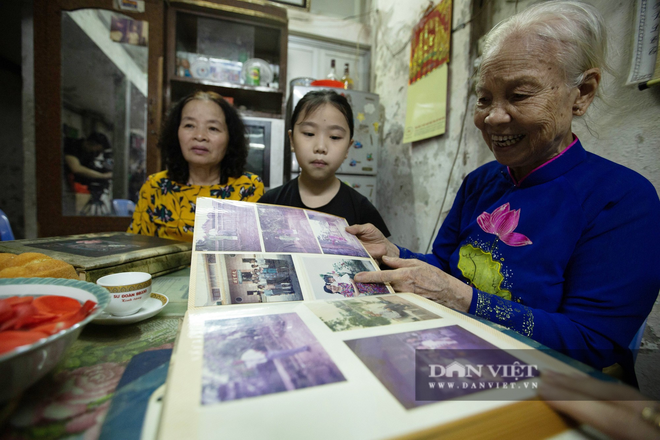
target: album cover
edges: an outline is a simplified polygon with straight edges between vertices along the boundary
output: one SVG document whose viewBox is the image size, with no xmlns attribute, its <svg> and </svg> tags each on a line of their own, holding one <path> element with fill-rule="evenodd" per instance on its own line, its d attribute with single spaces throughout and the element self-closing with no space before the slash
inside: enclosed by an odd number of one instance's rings
<svg viewBox="0 0 660 440">
<path fill-rule="evenodd" d="M 120 232 L 108 232 L 65 236 L 0 242 L 0 252 L 16 253 L 39 252 L 73 265 L 82 280 L 92 282 L 103 276 L 114 273 L 130 271 L 148 272 L 155 276 L 163 274 L 186 267 L 190 264 L 193 244 L 184 242 L 156 237 Z"/>
</svg>

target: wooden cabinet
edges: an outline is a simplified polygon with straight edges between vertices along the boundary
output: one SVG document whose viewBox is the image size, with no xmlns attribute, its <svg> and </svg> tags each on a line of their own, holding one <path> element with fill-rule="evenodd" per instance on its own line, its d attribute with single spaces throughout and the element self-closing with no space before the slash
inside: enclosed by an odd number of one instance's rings
<svg viewBox="0 0 660 440">
<path fill-rule="evenodd" d="M 244 116 L 283 117 L 286 86 L 287 46 L 287 16 L 285 8 L 263 3 L 231 0 L 213 1 L 170 0 L 167 14 L 166 73 L 165 94 L 166 108 L 170 108 L 174 103 L 195 90 L 212 90 L 231 100 Z"/>
<path fill-rule="evenodd" d="M 147 176 L 161 170 L 157 143 L 162 119 L 173 103 L 195 90 L 213 90 L 232 101 L 244 116 L 282 117 L 286 85 L 287 45 L 287 16 L 285 8 L 254 0 L 183 0 L 128 2 L 112 0 L 34 0 L 34 86 L 38 237 L 126 230 L 131 220 L 114 209 L 113 200 L 137 200 L 137 192 Z M 243 82 L 242 65 L 256 59 L 263 64 L 263 72 L 254 71 L 249 84 Z M 176 60 L 182 57 L 202 70 L 186 72 Z M 266 79 L 267 70 L 275 75 Z M 134 6 L 144 10 L 124 9 Z"/>
</svg>

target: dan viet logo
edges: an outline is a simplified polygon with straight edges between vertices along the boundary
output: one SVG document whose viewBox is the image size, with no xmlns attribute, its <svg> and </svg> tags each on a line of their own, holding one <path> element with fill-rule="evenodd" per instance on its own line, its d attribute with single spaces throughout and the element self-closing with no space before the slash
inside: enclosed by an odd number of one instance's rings
<svg viewBox="0 0 660 440">
<path fill-rule="evenodd" d="M 492 378 L 500 377 L 505 378 L 527 378 L 534 377 L 537 373 L 538 369 L 536 365 L 526 365 L 516 361 L 511 365 L 464 365 L 459 362 L 455 361 L 445 367 L 443 365 L 433 364 L 429 365 L 431 373 L 429 377 L 433 378 L 440 377 L 483 377 L 484 366 Z"/>
<path fill-rule="evenodd" d="M 470 395 L 475 400 L 488 399 L 488 395 L 482 392 L 495 389 L 502 390 L 535 390 L 538 386 L 537 380 L 532 380 L 539 375 L 539 370 L 537 365 L 526 364 L 510 354 L 501 350 L 438 350 L 416 350 L 416 401 L 434 401 L 443 400 Z M 502 398 L 499 393 L 498 399 Z"/>
</svg>

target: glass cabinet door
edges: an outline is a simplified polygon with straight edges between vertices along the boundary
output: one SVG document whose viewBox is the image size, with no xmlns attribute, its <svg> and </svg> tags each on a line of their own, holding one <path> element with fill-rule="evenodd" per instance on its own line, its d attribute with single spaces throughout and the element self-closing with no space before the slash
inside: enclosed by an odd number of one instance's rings
<svg viewBox="0 0 660 440">
<path fill-rule="evenodd" d="M 264 10 L 243 10 L 244 14 L 238 14 L 223 10 L 223 5 L 219 2 L 215 11 L 192 9 L 178 1 L 173 1 L 168 11 L 168 28 L 175 30 L 168 40 L 168 66 L 166 70 L 169 102 L 172 105 L 195 90 L 211 90 L 218 93 L 241 110 L 243 115 L 279 117 L 283 111 L 285 85 L 282 78 L 286 78 L 286 61 L 287 21 L 285 12 L 281 16 L 281 8 L 253 3 L 245 3 L 245 8 L 260 8 Z"/>
<path fill-rule="evenodd" d="M 62 153 L 64 158 L 62 192 L 62 211 L 64 216 L 129 216 L 130 210 L 114 208 L 113 199 L 137 203 L 139 190 L 146 177 L 146 151 L 148 76 L 148 22 L 133 19 L 118 12 L 99 9 L 81 9 L 62 12 L 61 77 L 62 103 Z"/>
<path fill-rule="evenodd" d="M 156 146 L 162 110 L 163 3 L 158 0 L 149 0 L 134 3 L 144 6 L 142 11 L 120 9 L 121 2 L 110 0 L 53 0 L 41 3 L 34 11 L 35 146 L 37 179 L 37 216 L 39 237 L 126 230 L 130 222 L 129 210 L 147 176 L 160 170 Z"/>
</svg>

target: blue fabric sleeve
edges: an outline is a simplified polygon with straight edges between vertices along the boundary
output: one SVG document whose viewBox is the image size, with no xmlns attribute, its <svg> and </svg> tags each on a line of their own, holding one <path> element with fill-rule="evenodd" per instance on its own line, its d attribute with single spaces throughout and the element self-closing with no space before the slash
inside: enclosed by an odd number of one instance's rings
<svg viewBox="0 0 660 440">
<path fill-rule="evenodd" d="M 657 226 L 660 222 L 660 204 L 654 188 L 649 183 L 637 188 L 599 212 L 586 226 L 585 232 L 577 244 L 565 273 L 564 292 L 560 309 L 554 313 L 516 303 L 475 289 L 469 313 L 479 316 L 517 331 L 553 349 L 563 352 L 576 359 L 598 368 L 604 368 L 617 362 L 626 364 L 624 353 L 657 297 L 660 284 L 660 253 L 660 236 Z M 541 290 L 533 295 L 544 295 Z M 629 369 L 633 365 L 623 365 Z"/>
<path fill-rule="evenodd" d="M 627 369 L 632 370 L 628 347 L 630 342 L 651 309 L 660 289 L 660 228 L 660 202 L 654 187 L 647 181 L 642 179 L 620 185 L 631 189 L 614 197 L 605 191 L 596 191 L 583 200 L 582 234 L 565 269 L 561 303 L 558 310 L 549 311 L 508 300 L 473 288 L 473 296 L 469 313 L 514 330 L 543 344 L 597 368 L 603 368 L 618 362 Z M 417 258 L 450 273 L 449 262 L 451 254 L 460 246 L 461 212 L 467 191 L 465 181 L 456 197 L 454 204 L 435 240 L 432 254 L 418 254 L 400 247 L 401 258 Z M 518 292 L 519 297 L 543 298 L 546 293 L 540 289 L 535 292 Z M 622 174 L 621 179 L 630 179 L 630 174 Z M 611 174 L 610 179 L 616 180 L 619 176 Z"/>
</svg>

